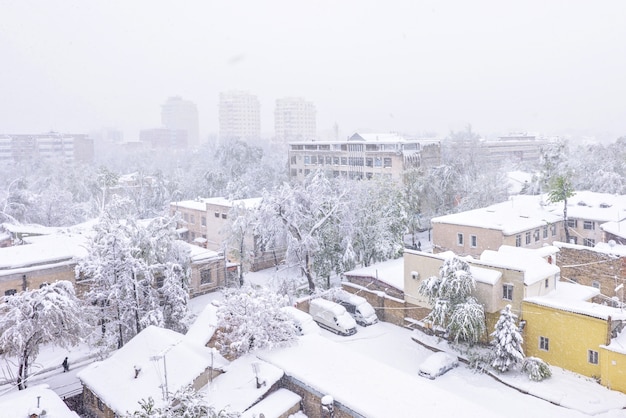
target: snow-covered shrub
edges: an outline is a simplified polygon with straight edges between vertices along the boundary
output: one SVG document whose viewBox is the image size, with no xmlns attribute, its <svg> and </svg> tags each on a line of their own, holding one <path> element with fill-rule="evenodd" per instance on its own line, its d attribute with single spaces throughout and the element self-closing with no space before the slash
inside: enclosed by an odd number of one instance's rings
<svg viewBox="0 0 626 418">
<path fill-rule="evenodd" d="M 551 371 L 548 364 L 542 360 L 538 358 L 534 357 L 529 357 L 524 360 L 522 367 L 522 371 L 526 373 L 530 380 L 537 381 L 541 381 L 547 378 L 551 377 Z"/>
<path fill-rule="evenodd" d="M 224 290 L 224 299 L 217 311 L 218 321 L 218 330 L 216 334 L 216 346 L 222 354 L 230 358 L 236 358 L 251 351 L 264 348 L 271 348 L 286 345 L 297 337 L 295 324 L 291 316 L 280 308 L 288 304 L 287 298 L 264 288 L 256 289 L 248 286 L 239 289 L 233 288 Z"/>
<path fill-rule="evenodd" d="M 519 364 L 524 360 L 523 348 L 522 347 L 523 339 L 516 324 L 516 320 L 517 316 L 511 312 L 511 305 L 507 305 L 501 312 L 499 319 L 495 326 L 495 331 L 490 335 L 494 338 L 492 341 L 494 356 L 491 366 L 501 372 L 505 372 Z"/>
</svg>

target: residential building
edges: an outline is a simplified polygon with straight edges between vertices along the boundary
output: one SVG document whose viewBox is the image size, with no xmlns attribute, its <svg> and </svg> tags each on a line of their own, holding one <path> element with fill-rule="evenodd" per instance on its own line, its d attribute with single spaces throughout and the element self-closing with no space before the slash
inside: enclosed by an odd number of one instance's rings
<svg viewBox="0 0 626 418">
<path fill-rule="evenodd" d="M 76 374 L 83 386 L 83 404 L 89 416 L 100 418 L 111 418 L 115 416 L 122 416 L 139 408 L 139 402 L 153 398 L 156 407 L 162 407 L 168 404 L 170 395 L 189 385 L 198 390 L 223 371 L 228 362 L 212 349 L 199 344 L 174 331 L 151 325 L 144 329 L 107 359 L 93 363 Z"/>
<path fill-rule="evenodd" d="M 431 220 L 433 245 L 433 252 L 452 251 L 457 254 L 478 257 L 486 250 L 496 250 L 504 245 L 525 248 L 539 248 L 545 245 L 550 245 L 555 241 L 564 241 L 564 234 L 562 216 L 562 212 L 547 206 L 542 196 L 534 196 L 521 195 L 512 197 L 508 201 L 492 205 L 488 207 L 437 217 Z"/>
<path fill-rule="evenodd" d="M 577 191 L 574 195 L 568 199 L 567 213 L 570 238 L 570 243 L 593 247 L 596 243 L 603 242 L 608 242 L 601 226 L 609 221 L 618 224 L 626 219 L 626 195 L 617 195 L 605 193 L 599 193 L 587 191 Z M 563 211 L 563 203 L 557 203 L 552 205 L 556 209 Z"/>
<path fill-rule="evenodd" d="M 302 180 L 313 171 L 321 170 L 331 177 L 339 177 L 349 179 L 369 179 L 381 176 L 390 178 L 398 182 L 402 182 L 405 170 L 414 167 L 426 167 L 439 165 L 441 160 L 440 144 L 438 140 L 407 139 L 397 134 L 364 134 L 356 133 L 342 141 L 305 141 L 293 142 L 289 144 L 289 174 L 292 179 Z"/>
<path fill-rule="evenodd" d="M 191 148 L 197 148 L 200 142 L 199 137 L 199 131 L 198 112 L 196 104 L 188 100 L 184 100 L 179 96 L 175 96 L 169 98 L 161 107 L 161 117 L 162 125 L 166 128 L 173 131 L 182 130 L 186 132 L 187 146 Z"/>
<path fill-rule="evenodd" d="M 546 138 L 542 138 L 524 133 L 519 134 L 512 134 L 500 137 L 496 140 L 488 140 L 482 141 L 481 145 L 486 161 L 492 164 L 500 165 L 504 162 L 521 163 L 527 162 L 534 163 L 540 160 L 541 153 L 543 149 L 551 144 L 553 140 Z"/>
<path fill-rule="evenodd" d="M 219 99 L 219 138 L 226 141 L 234 139 L 246 140 L 249 139 L 259 139 L 261 135 L 260 110 L 260 103 L 257 97 L 247 92 L 239 91 L 220 92 Z"/>
<path fill-rule="evenodd" d="M 226 242 L 229 235 L 228 228 L 231 222 L 229 217 L 233 214 L 233 210 L 241 211 L 242 216 L 244 211 L 253 210 L 262 202 L 260 198 L 243 199 L 232 201 L 222 197 L 200 198 L 193 200 L 174 202 L 170 203 L 170 215 L 179 214 L 181 219 L 178 228 L 181 240 L 216 251 L 223 251 L 234 264 L 241 261 L 237 255 L 242 247 L 251 256 L 244 262 L 248 264 L 244 268 L 253 271 L 275 266 L 283 259 L 285 249 L 278 249 L 262 250 L 259 246 L 251 231 L 247 231 L 241 236 L 241 240 L 236 248 Z"/>
<path fill-rule="evenodd" d="M 600 225 L 600 228 L 603 232 L 603 241 L 607 243 L 612 241 L 618 244 L 622 245 L 626 245 L 626 220 L 618 222 L 614 221 L 607 222 Z"/>
<path fill-rule="evenodd" d="M 140 131 L 140 141 L 146 145 L 150 149 L 168 149 L 173 150 L 187 148 L 188 144 L 188 131 L 181 129 L 156 128 L 152 129 L 144 129 Z"/>
<path fill-rule="evenodd" d="M 506 246 L 501 246 L 497 251 L 485 250 L 478 260 L 470 257 L 464 258 L 470 266 L 470 271 L 476 282 L 475 298 L 483 305 L 487 321 L 487 329 L 493 329 L 501 310 L 507 305 L 511 305 L 511 309 L 516 315 L 521 316 L 523 300 L 529 297 L 545 295 L 555 289 L 560 270 L 556 265 L 557 247 L 548 246 L 537 249 L 529 249 Z M 435 254 L 405 249 L 404 254 L 404 299 L 408 305 L 431 309 L 428 300 L 419 293 L 419 286 L 422 281 L 434 276 L 439 276 L 439 270 L 445 260 L 456 255 L 451 251 Z"/>
<path fill-rule="evenodd" d="M 286 97 L 288 98 L 277 99 L 274 113 L 275 119 L 275 136 L 277 140 L 285 142 L 291 141 L 316 140 L 316 110 L 314 104 L 299 97 Z"/>
<path fill-rule="evenodd" d="M 559 282 L 557 288 L 545 296 L 527 298 L 523 301 L 520 319 L 525 325 L 523 331 L 525 356 L 538 357 L 551 365 L 563 368 L 586 376 L 595 378 L 611 388 L 624 390 L 623 376 L 626 375 L 626 354 L 623 347 L 616 351 L 616 339 L 623 341 L 623 329 L 626 322 L 626 313 L 622 309 L 591 302 L 592 297 L 598 294 L 598 289 L 582 285 Z"/>
<path fill-rule="evenodd" d="M 16 390 L 8 393 L 5 389 L 0 397 L 0 410 L 5 417 L 26 418 L 81 418 L 76 412 L 72 411 L 60 396 L 46 384 L 42 384 L 20 390 Z"/>
<path fill-rule="evenodd" d="M 94 156 L 94 147 L 93 140 L 88 136 L 84 134 L 66 134 L 54 132 L 50 132 L 45 134 L 30 134 L 0 135 L 0 161 L 7 163 L 23 163 L 39 159 L 57 159 L 69 162 L 77 162 L 88 163 L 93 162 Z"/>
</svg>

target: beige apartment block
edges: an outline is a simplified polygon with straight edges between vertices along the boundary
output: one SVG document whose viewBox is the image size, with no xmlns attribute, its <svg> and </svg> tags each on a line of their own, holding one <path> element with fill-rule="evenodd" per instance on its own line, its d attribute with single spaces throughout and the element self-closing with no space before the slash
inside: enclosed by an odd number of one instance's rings
<svg viewBox="0 0 626 418">
<path fill-rule="evenodd" d="M 291 178 L 301 181 L 309 174 L 318 170 L 322 170 L 330 177 L 352 179 L 370 179 L 381 176 L 390 178 L 399 183 L 403 182 L 403 175 L 408 168 L 434 166 L 440 164 L 441 159 L 440 146 L 440 140 L 428 140 L 408 139 L 396 134 L 362 134 L 356 133 L 342 141 L 309 141 L 293 142 L 289 144 L 289 173 Z"/>
<path fill-rule="evenodd" d="M 618 224 L 626 219 L 626 196 L 586 191 L 577 191 L 574 195 L 568 199 L 568 225 L 570 236 L 570 243 L 592 247 L 597 243 L 602 242 L 608 242 L 601 226 L 608 223 L 614 224 Z M 562 211 L 562 203 L 552 205 Z"/>
</svg>

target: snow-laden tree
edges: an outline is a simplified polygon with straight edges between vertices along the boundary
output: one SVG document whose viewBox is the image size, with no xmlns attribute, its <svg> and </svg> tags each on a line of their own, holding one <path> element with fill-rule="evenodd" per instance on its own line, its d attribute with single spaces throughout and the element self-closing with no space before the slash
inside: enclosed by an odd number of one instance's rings
<svg viewBox="0 0 626 418">
<path fill-rule="evenodd" d="M 549 365 L 541 359 L 536 357 L 527 357 L 522 364 L 522 371 L 526 373 L 531 381 L 541 381 L 547 378 L 551 377 L 552 374 Z"/>
<path fill-rule="evenodd" d="M 298 266 L 307 280 L 310 293 L 314 292 L 316 286 L 313 267 L 314 257 L 320 246 L 320 239 L 323 229 L 335 224 L 332 221 L 340 215 L 340 208 L 343 203 L 343 195 L 336 192 L 329 181 L 322 172 L 317 172 L 307 178 L 303 184 L 292 185 L 285 183 L 279 188 L 271 193 L 266 192 L 258 210 L 258 216 L 257 233 L 264 248 L 286 248 L 286 258 L 289 264 Z"/>
<path fill-rule="evenodd" d="M 265 288 L 256 289 L 249 286 L 238 288 L 225 289 L 224 298 L 217 310 L 218 324 L 218 329 L 216 333 L 216 346 L 222 354 L 230 358 L 235 358 L 257 349 L 279 347 L 287 344 L 296 338 L 296 329 L 292 318 L 280 308 L 288 304 L 288 299 Z"/>
<path fill-rule="evenodd" d="M 511 310 L 511 305 L 507 305 L 501 312 L 493 333 L 491 333 L 493 350 L 493 359 L 491 365 L 501 372 L 505 372 L 523 362 L 524 358 L 523 347 L 523 339 L 516 324 L 517 317 Z"/>
<path fill-rule="evenodd" d="M 104 349 L 120 348 L 135 335 L 148 325 L 164 325 L 156 289 L 152 285 L 153 277 L 149 267 L 143 259 L 136 257 L 138 248 L 131 238 L 136 235 L 134 222 L 122 222 L 105 213 L 94 229 L 96 233 L 89 246 L 87 256 L 80 261 L 76 268 L 77 280 L 83 281 L 90 286 L 84 297 L 98 319 L 101 331 L 96 337 L 96 344 Z"/>
<path fill-rule="evenodd" d="M 453 341 L 463 340 L 472 344 L 478 341 L 486 329 L 484 311 L 483 307 L 471 295 L 475 288 L 475 281 L 471 273 L 469 263 L 457 257 L 452 257 L 444 261 L 439 272 L 439 276 L 432 276 L 420 283 L 419 293 L 427 297 L 434 309 L 423 319 L 435 327 L 440 327 L 446 330 Z"/>
<path fill-rule="evenodd" d="M 559 175 L 551 179 L 550 184 L 550 189 L 548 193 L 548 200 L 553 203 L 563 202 L 563 223 L 565 232 L 566 240 L 569 244 L 570 239 L 570 235 L 568 226 L 567 207 L 568 198 L 572 197 L 575 192 L 570 179 L 565 175 Z"/>
<path fill-rule="evenodd" d="M 225 236 L 225 252 L 231 255 L 239 264 L 239 286 L 243 285 L 244 274 L 249 271 L 254 257 L 254 238 L 253 236 L 257 222 L 257 213 L 255 209 L 246 207 L 244 203 L 233 204 L 228 214 L 228 221 L 223 232 Z"/>
<path fill-rule="evenodd" d="M 171 396 L 169 403 L 163 407 L 156 406 L 153 397 L 139 401 L 139 409 L 131 414 L 127 414 L 125 418 L 239 418 L 240 414 L 226 410 L 216 411 L 214 407 L 210 406 L 205 395 L 197 391 L 190 385 L 179 390 Z"/>
<path fill-rule="evenodd" d="M 184 267 L 176 263 L 167 263 L 165 269 L 162 270 L 163 284 L 159 289 L 164 327 L 185 334 L 189 327 L 192 316 L 189 306 L 188 274 L 184 271 Z"/>
<path fill-rule="evenodd" d="M 28 380 L 31 366 L 38 355 L 42 344 L 51 344 L 66 348 L 77 344 L 86 329 L 86 325 L 80 303 L 75 295 L 72 283 L 68 281 L 59 281 L 34 290 L 27 290 L 11 296 L 5 297 L 4 301 L 0 306 L 0 349 L 4 356 L 16 357 L 18 362 L 17 385 L 20 390 L 27 387 Z"/>
</svg>

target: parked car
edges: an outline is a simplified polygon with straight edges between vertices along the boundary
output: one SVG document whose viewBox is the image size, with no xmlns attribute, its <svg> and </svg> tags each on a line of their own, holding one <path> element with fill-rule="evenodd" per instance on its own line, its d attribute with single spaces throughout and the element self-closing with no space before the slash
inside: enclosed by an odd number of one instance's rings
<svg viewBox="0 0 626 418">
<path fill-rule="evenodd" d="M 419 375 L 430 379 L 434 379 L 459 365 L 458 358 L 451 354 L 444 352 L 438 352 L 429 356 L 419 367 Z"/>
<path fill-rule="evenodd" d="M 356 321 L 348 313 L 344 307 L 334 302 L 320 298 L 310 300 L 309 311 L 313 319 L 319 326 L 337 334 L 346 336 L 355 334 L 357 332 L 356 325 Z"/>
<path fill-rule="evenodd" d="M 292 306 L 286 306 L 281 309 L 292 317 L 294 321 L 298 335 L 305 335 L 313 333 L 320 333 L 320 328 L 311 315 Z"/>
<path fill-rule="evenodd" d="M 378 318 L 372 305 L 363 297 L 346 292 L 340 292 L 337 297 L 338 301 L 356 321 L 360 326 L 366 326 L 374 324 L 378 322 Z"/>
</svg>

